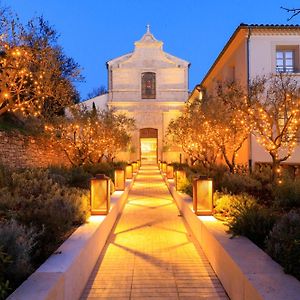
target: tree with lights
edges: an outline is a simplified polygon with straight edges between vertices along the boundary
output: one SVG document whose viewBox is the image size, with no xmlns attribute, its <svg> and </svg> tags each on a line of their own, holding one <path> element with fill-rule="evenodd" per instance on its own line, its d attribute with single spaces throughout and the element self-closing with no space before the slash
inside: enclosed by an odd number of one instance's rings
<svg viewBox="0 0 300 300">
<path fill-rule="evenodd" d="M 217 89 L 213 95 L 209 95 L 203 99 L 203 111 L 209 121 L 209 126 L 212 132 L 211 137 L 215 146 L 221 154 L 231 173 L 235 173 L 238 167 L 237 160 L 238 153 L 249 136 L 251 128 L 251 123 L 247 114 L 240 109 L 237 105 L 245 95 L 245 89 L 236 83 L 232 82 L 227 82 L 223 83 L 219 83 Z"/>
<path fill-rule="evenodd" d="M 225 84 L 219 84 L 217 90 L 213 95 L 205 95 L 202 100 L 194 99 L 187 103 L 183 114 L 178 118 L 170 122 L 168 129 L 168 135 L 172 136 L 173 141 L 181 146 L 184 152 L 188 154 L 194 161 L 200 161 L 204 166 L 209 167 L 215 163 L 219 155 L 221 154 L 231 173 L 235 173 L 238 167 L 237 162 L 237 156 L 239 151 L 249 136 L 250 132 L 250 125 L 248 116 L 240 109 L 236 107 L 236 103 L 241 101 L 245 95 L 244 90 L 240 87 L 238 87 L 231 83 Z"/>
<path fill-rule="evenodd" d="M 295 79 L 291 76 L 279 73 L 280 74 L 272 74 L 268 76 L 264 76 L 258 77 L 252 80 L 249 87 L 249 95 L 245 98 L 244 109 L 248 114 L 253 125 L 252 133 L 256 136 L 258 143 L 270 154 L 272 161 L 273 177 L 276 178 L 280 163 L 287 160 L 292 154 L 296 147 L 299 140 L 300 130 L 300 92 L 299 85 Z"/>
<path fill-rule="evenodd" d="M 188 155 L 192 163 L 198 162 L 202 164 L 204 167 L 209 168 L 215 163 L 217 157 L 217 153 L 211 139 L 211 130 L 209 124 L 209 122 L 201 110 L 201 102 L 195 99 L 194 101 L 186 104 L 185 111 L 176 119 L 171 121 L 168 126 L 167 135 L 168 139 L 173 143 L 181 146 L 182 150 Z"/>
<path fill-rule="evenodd" d="M 98 114 L 99 118 L 101 121 L 102 127 L 101 131 L 102 137 L 101 142 L 103 146 L 104 151 L 103 151 L 105 158 L 109 161 L 113 161 L 117 153 L 121 151 L 126 149 L 130 142 L 131 138 L 130 132 L 135 129 L 135 120 L 126 116 L 125 114 L 118 113 L 113 109 L 107 109 L 105 110 L 100 110 Z"/>
<path fill-rule="evenodd" d="M 134 120 L 122 114 L 117 114 L 114 110 L 108 109 L 100 111 L 90 111 L 84 106 L 78 105 L 70 109 L 70 116 L 67 118 L 62 116 L 56 118 L 54 122 L 45 126 L 45 128 L 53 142 L 57 144 L 65 153 L 72 165 L 80 166 L 85 164 L 101 162 L 105 159 L 110 162 L 120 150 L 125 149 L 131 139 L 130 131 L 134 129 Z"/>
<path fill-rule="evenodd" d="M 62 50 L 57 44 L 57 33 L 42 17 L 30 20 L 25 26 L 20 23 L 16 17 L 13 17 L 2 10 L 0 14 L 1 29 L 0 34 L 0 115 L 9 112 L 17 113 L 21 112 L 24 116 L 38 116 L 51 117 L 56 114 L 62 112 L 63 108 L 79 100 L 78 94 L 73 85 L 73 81 L 82 79 L 80 75 L 79 67 L 72 59 L 65 56 Z"/>
</svg>

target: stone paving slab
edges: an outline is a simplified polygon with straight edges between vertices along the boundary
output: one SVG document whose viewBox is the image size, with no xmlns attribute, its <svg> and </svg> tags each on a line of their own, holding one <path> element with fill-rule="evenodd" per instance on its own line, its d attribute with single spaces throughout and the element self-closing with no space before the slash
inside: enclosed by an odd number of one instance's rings
<svg viewBox="0 0 300 300">
<path fill-rule="evenodd" d="M 195 243 L 178 210 L 156 166 L 144 166 L 140 170 L 130 194 L 126 205 L 119 221 L 111 234 L 82 295 L 81 300 L 94 299 L 149 299 L 154 300 L 173 299 L 207 299 L 229 299 L 199 245 Z"/>
</svg>

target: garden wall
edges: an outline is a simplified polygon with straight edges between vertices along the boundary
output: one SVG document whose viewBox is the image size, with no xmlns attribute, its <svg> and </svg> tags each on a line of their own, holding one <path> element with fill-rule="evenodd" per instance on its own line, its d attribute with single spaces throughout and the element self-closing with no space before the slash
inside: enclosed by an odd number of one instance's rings
<svg viewBox="0 0 300 300">
<path fill-rule="evenodd" d="M 50 165 L 60 165 L 66 166 L 70 165 L 70 164 L 64 152 L 53 145 L 47 138 L 41 137 L 35 137 L 23 135 L 15 131 L 13 132 L 8 132 L 0 131 L 0 164 L 12 168 L 39 167 L 46 167 Z"/>
</svg>

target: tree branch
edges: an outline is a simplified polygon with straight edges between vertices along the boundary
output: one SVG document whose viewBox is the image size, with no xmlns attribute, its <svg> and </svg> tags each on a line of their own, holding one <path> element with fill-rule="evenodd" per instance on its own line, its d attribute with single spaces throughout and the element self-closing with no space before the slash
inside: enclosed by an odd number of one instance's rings
<svg viewBox="0 0 300 300">
<path fill-rule="evenodd" d="M 289 21 L 293 18 L 299 14 L 300 14 L 300 8 L 286 8 L 281 6 L 280 8 L 286 11 L 288 12 L 286 13 L 292 13 L 291 17 L 290 17 L 286 20 Z"/>
</svg>

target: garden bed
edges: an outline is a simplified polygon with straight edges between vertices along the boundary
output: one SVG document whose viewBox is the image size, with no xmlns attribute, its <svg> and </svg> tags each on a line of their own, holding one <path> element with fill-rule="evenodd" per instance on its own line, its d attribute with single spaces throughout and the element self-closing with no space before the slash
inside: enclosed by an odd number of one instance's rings
<svg viewBox="0 0 300 300">
<path fill-rule="evenodd" d="M 128 196 L 128 193 L 133 184 L 133 180 L 127 180 L 126 184 L 126 188 L 124 192 L 114 192 L 111 198 L 111 208 L 108 216 L 91 216 L 87 223 L 78 228 L 67 241 L 64 242 L 51 257 L 30 276 L 8 299 L 12 300 L 23 299 L 35 299 L 37 300 L 54 299 L 58 300 L 79 299 L 82 292 L 106 242 L 108 236 L 123 208 Z"/>
<path fill-rule="evenodd" d="M 228 225 L 228 229 L 233 237 L 240 236 L 245 236 L 267 253 L 284 268 L 284 271 L 300 279 L 300 178 L 294 177 L 284 171 L 283 169 L 279 170 L 280 181 L 276 181 L 272 180 L 272 176 L 271 169 L 267 166 L 263 169 L 256 170 L 250 174 L 246 170 L 242 170 L 238 173 L 233 174 L 228 171 L 225 166 L 215 166 L 209 169 L 203 168 L 196 166 L 191 167 L 187 165 L 179 166 L 174 167 L 185 169 L 187 176 L 183 181 L 179 183 L 179 190 L 192 196 L 192 184 L 193 178 L 202 175 L 207 176 L 213 179 L 214 191 L 214 206 L 213 213 L 215 217 L 221 220 Z"/>
<path fill-rule="evenodd" d="M 17 287 L 53 253 L 80 225 L 84 224 L 89 216 L 90 208 L 90 201 L 89 180 L 97 173 L 102 173 L 113 178 L 115 164 L 102 163 L 97 165 L 81 167 L 65 168 L 51 167 L 47 169 L 29 169 L 12 171 L 0 166 L 0 299 L 3 299 Z M 112 192 L 115 185 L 111 184 Z"/>
<path fill-rule="evenodd" d="M 250 300 L 262 299 L 279 300 L 284 299 L 295 300 L 299 298 L 300 290 L 300 282 L 292 276 L 285 274 L 281 266 L 275 262 L 264 252 L 245 237 L 237 237 L 232 239 L 230 234 L 227 233 L 228 227 L 212 216 L 197 216 L 193 213 L 191 197 L 185 194 L 176 191 L 173 180 L 165 180 L 180 211 L 189 225 L 195 237 L 200 244 L 214 270 L 231 299 L 252 299 Z"/>
</svg>

